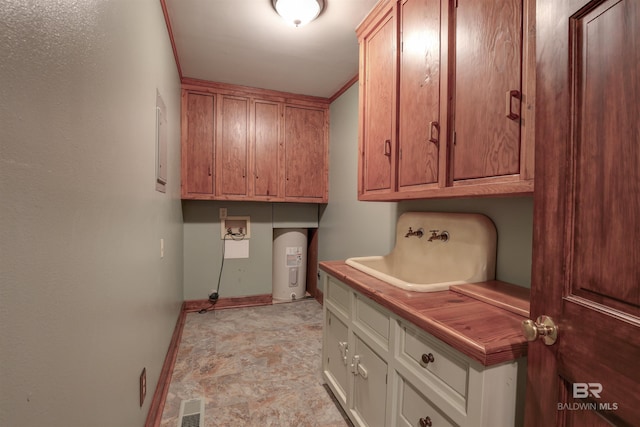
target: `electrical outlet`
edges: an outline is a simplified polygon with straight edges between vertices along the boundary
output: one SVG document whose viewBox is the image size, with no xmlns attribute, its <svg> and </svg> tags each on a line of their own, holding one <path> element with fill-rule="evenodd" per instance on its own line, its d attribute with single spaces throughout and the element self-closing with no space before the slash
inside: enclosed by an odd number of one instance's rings
<svg viewBox="0 0 640 427">
<path fill-rule="evenodd" d="M 227 208 L 220 208 L 219 211 L 219 219 L 223 220 L 227 218 Z"/>
<path fill-rule="evenodd" d="M 142 371 L 139 382 L 140 392 L 140 407 L 142 407 L 146 396 L 146 366 Z"/>
</svg>

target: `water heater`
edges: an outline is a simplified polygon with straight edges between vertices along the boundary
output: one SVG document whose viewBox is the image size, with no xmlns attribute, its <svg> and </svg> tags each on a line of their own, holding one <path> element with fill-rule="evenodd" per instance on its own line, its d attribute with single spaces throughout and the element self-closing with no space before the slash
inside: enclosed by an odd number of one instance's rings
<svg viewBox="0 0 640 427">
<path fill-rule="evenodd" d="M 284 229 L 274 229 L 273 252 L 273 273 L 272 282 L 273 290 L 272 294 L 273 302 L 288 302 L 305 297 L 306 286 L 307 244 L 307 230 L 300 228 L 286 228 Z"/>
</svg>

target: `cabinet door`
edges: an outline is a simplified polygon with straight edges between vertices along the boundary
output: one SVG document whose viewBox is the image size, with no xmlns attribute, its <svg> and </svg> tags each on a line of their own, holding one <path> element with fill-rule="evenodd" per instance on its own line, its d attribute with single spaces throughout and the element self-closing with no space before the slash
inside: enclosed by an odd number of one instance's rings
<svg viewBox="0 0 640 427">
<path fill-rule="evenodd" d="M 182 190 L 183 196 L 212 195 L 214 191 L 214 166 L 215 104 L 215 97 L 211 95 L 206 95 L 184 92 L 182 96 L 186 96 L 186 106 L 183 102 L 183 108 L 187 108 L 183 113 L 182 170 Z M 183 133 L 186 126 L 186 135 Z"/>
<path fill-rule="evenodd" d="M 348 367 L 350 358 L 348 352 L 348 327 L 335 315 L 330 311 L 326 310 L 325 339 L 324 343 L 325 349 L 325 361 L 324 369 L 325 375 L 335 392 L 336 397 L 344 407 L 346 405 L 346 401 L 348 382 Z"/>
<path fill-rule="evenodd" d="M 219 117 L 218 136 L 216 142 L 217 164 L 216 182 L 217 186 L 216 193 L 220 196 L 246 196 L 248 192 L 247 178 L 248 164 L 249 130 L 249 99 L 244 97 L 237 97 L 225 95 L 219 95 Z"/>
<path fill-rule="evenodd" d="M 284 131 L 285 147 L 285 186 L 284 197 L 290 199 L 306 199 L 327 201 L 326 188 L 328 172 L 327 157 L 327 138 L 326 111 L 322 109 L 290 105 L 285 105 L 285 127 Z"/>
<path fill-rule="evenodd" d="M 438 177 L 440 114 L 440 0 L 403 0 L 400 6 L 401 42 L 399 82 L 399 111 L 398 120 L 399 134 L 398 185 L 399 189 L 418 186 L 438 182 Z"/>
<path fill-rule="evenodd" d="M 279 173 L 281 164 L 280 123 L 280 103 L 258 100 L 254 100 L 252 104 L 253 112 L 253 160 L 254 164 L 253 171 L 253 183 L 254 195 L 257 197 L 277 197 L 279 188 L 280 177 Z"/>
<path fill-rule="evenodd" d="M 351 411 L 356 418 L 361 421 L 362 425 L 374 427 L 383 425 L 385 420 L 386 412 L 387 368 L 387 363 L 379 356 L 363 341 L 355 334 L 353 357 L 352 360 L 352 370 L 354 375 L 353 396 Z"/>
<path fill-rule="evenodd" d="M 362 193 L 395 191 L 396 138 L 395 134 L 396 124 L 396 90 L 397 44 L 396 13 L 393 6 L 371 31 L 366 34 L 360 44 L 361 48 L 360 71 L 364 79 L 362 86 L 360 105 L 364 108 L 361 114 L 363 122 L 361 129 Z"/>
<path fill-rule="evenodd" d="M 455 108 L 454 123 L 455 131 L 453 153 L 453 179 L 458 180 L 516 174 L 520 172 L 520 107 L 522 48 L 522 0 L 459 0 L 455 15 L 455 52 Z"/>
</svg>

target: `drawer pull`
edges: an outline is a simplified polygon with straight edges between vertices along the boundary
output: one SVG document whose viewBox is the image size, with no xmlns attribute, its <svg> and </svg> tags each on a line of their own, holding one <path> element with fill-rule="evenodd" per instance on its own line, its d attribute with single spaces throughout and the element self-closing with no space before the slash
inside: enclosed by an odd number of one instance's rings
<svg viewBox="0 0 640 427">
<path fill-rule="evenodd" d="M 384 143 L 384 155 L 388 157 L 391 157 L 391 140 L 387 139 Z"/>
<path fill-rule="evenodd" d="M 345 365 L 347 365 L 348 353 L 348 343 L 346 342 L 339 342 L 338 344 L 340 352 L 342 357 L 343 363 Z"/>
<path fill-rule="evenodd" d="M 360 375 L 363 379 L 367 379 L 368 377 L 368 373 L 367 369 L 363 366 L 361 365 L 360 361 L 360 357 L 359 355 L 355 355 L 352 359 L 351 370 L 352 374 L 355 375 Z"/>
<path fill-rule="evenodd" d="M 434 357 L 432 353 L 427 353 L 429 354 L 422 354 L 421 359 L 423 365 L 425 366 L 429 364 L 430 363 L 434 362 Z"/>
<path fill-rule="evenodd" d="M 430 131 L 430 135 L 429 141 L 437 146 L 439 143 L 439 123 L 436 121 L 432 121 L 429 123 Z M 434 132 L 435 129 L 435 134 Z"/>
<path fill-rule="evenodd" d="M 430 427 L 432 426 L 432 422 L 430 418 L 430 417 L 427 416 L 427 417 L 419 419 L 419 423 L 421 427 Z"/>
<path fill-rule="evenodd" d="M 513 112 L 512 107 L 512 98 L 519 100 L 521 99 L 520 91 L 516 90 L 511 90 L 506 92 L 506 117 L 512 120 L 517 120 L 521 117 L 517 113 Z"/>
</svg>

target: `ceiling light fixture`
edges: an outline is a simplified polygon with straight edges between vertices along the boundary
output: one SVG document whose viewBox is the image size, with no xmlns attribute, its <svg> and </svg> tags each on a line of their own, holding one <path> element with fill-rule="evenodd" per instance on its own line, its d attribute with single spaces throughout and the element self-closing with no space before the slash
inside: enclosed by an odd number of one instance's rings
<svg viewBox="0 0 640 427">
<path fill-rule="evenodd" d="M 272 0 L 272 4 L 277 13 L 290 25 L 297 27 L 303 26 L 317 18 L 324 8 L 324 0 Z"/>
</svg>

